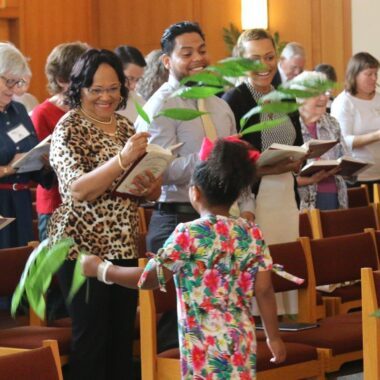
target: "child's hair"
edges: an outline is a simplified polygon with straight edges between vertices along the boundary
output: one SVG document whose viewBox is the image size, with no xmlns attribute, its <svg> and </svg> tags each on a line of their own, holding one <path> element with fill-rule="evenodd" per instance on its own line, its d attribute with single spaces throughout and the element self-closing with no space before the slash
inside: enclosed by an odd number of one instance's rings
<svg viewBox="0 0 380 380">
<path fill-rule="evenodd" d="M 235 202 L 242 192 L 250 190 L 250 186 L 254 183 L 256 170 L 254 162 L 249 158 L 249 150 L 253 148 L 247 142 L 233 142 L 221 139 L 218 139 L 208 159 L 199 163 L 196 167 L 192 176 L 191 185 L 199 186 L 209 205 L 223 205 L 230 206 Z"/>
</svg>

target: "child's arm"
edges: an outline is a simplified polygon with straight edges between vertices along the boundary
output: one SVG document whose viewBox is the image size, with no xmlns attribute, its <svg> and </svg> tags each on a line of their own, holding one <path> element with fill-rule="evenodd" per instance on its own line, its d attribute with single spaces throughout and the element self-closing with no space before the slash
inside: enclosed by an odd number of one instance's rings
<svg viewBox="0 0 380 380">
<path fill-rule="evenodd" d="M 286 357 L 286 351 L 285 346 L 279 334 L 277 316 L 277 311 L 275 298 L 271 280 L 271 271 L 259 271 L 256 276 L 255 289 L 255 294 L 257 302 L 267 338 L 267 344 L 273 355 L 271 362 L 279 363 L 284 361 Z"/>
<path fill-rule="evenodd" d="M 112 265 L 108 269 L 106 275 L 106 280 L 128 288 L 137 289 L 137 284 L 144 269 L 139 267 L 124 267 Z M 81 262 L 83 274 L 88 277 L 97 277 L 98 266 L 103 262 L 98 256 L 92 255 L 87 256 L 82 256 L 82 262 Z M 156 269 L 153 265 L 142 287 L 144 289 L 151 289 L 158 288 L 159 284 L 157 278 Z M 166 283 L 172 276 L 172 272 L 165 268 L 163 270 Z"/>
</svg>

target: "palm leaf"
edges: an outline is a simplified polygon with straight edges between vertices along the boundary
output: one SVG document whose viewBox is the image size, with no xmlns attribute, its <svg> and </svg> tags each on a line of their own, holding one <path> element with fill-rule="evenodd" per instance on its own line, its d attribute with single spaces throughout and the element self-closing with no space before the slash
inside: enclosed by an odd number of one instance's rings
<svg viewBox="0 0 380 380">
<path fill-rule="evenodd" d="M 240 121 L 240 124 L 242 128 L 244 127 L 247 121 L 252 115 L 260 113 L 290 113 L 296 111 L 299 107 L 300 106 L 296 103 L 292 102 L 278 102 L 274 103 L 267 103 L 259 105 L 253 108 L 242 117 Z"/>
<path fill-rule="evenodd" d="M 267 69 L 267 66 L 259 61 L 241 57 L 229 57 L 218 62 L 218 65 L 221 66 L 229 68 L 237 67 L 244 71 L 245 73 L 248 72 L 258 72 L 263 71 Z"/>
<path fill-rule="evenodd" d="M 196 83 L 200 86 L 222 87 L 226 85 L 230 85 L 230 82 L 226 80 L 221 76 L 217 73 L 205 71 L 183 78 L 180 82 L 181 85 L 185 85 L 189 83 Z"/>
<path fill-rule="evenodd" d="M 261 104 L 269 102 L 280 102 L 283 100 L 294 99 L 294 97 L 293 95 L 282 92 L 276 91 L 278 90 L 274 90 L 260 98 L 258 102 L 258 104 Z"/>
<path fill-rule="evenodd" d="M 279 118 L 274 120 L 270 120 L 259 123 L 246 128 L 242 131 L 241 130 L 240 135 L 244 136 L 245 135 L 256 132 L 260 132 L 266 129 L 273 128 L 286 121 L 288 119 L 285 117 L 281 118 Z"/>
<path fill-rule="evenodd" d="M 136 110 L 139 115 L 148 125 L 151 123 L 150 119 L 147 113 L 145 112 L 143 108 L 137 101 L 133 100 Z"/>
<path fill-rule="evenodd" d="M 27 261 L 19 282 L 15 290 L 12 298 L 11 307 L 11 313 L 13 317 L 15 316 L 18 308 L 23 297 L 29 272 L 31 271 L 36 261 L 38 256 L 46 254 L 48 247 L 48 238 L 40 243 L 38 247 L 36 247 L 30 255 Z"/>
<path fill-rule="evenodd" d="M 195 99 L 206 98 L 214 95 L 221 92 L 223 90 L 219 87 L 199 86 L 194 86 L 192 87 L 181 87 L 173 93 L 170 97 L 180 97 L 184 99 Z"/>
<path fill-rule="evenodd" d="M 82 274 L 81 265 L 81 258 L 84 254 L 82 251 L 77 258 L 73 274 L 73 277 L 71 286 L 69 294 L 67 300 L 68 303 L 71 303 L 75 295 L 79 290 L 82 286 L 86 280 L 86 277 Z"/>
<path fill-rule="evenodd" d="M 50 284 L 53 274 L 59 269 L 66 257 L 70 248 L 74 243 L 72 239 L 63 239 L 48 249 L 48 240 L 43 241 L 31 254 L 26 264 L 19 283 L 17 286 L 12 299 L 11 312 L 13 316 L 15 315 L 24 294 L 25 294 L 30 306 L 41 319 L 44 319 L 46 306 L 44 296 Z"/>
<path fill-rule="evenodd" d="M 192 109 L 178 108 L 169 108 L 161 111 L 157 114 L 156 113 L 155 118 L 157 117 L 164 116 L 172 119 L 184 121 L 188 121 L 196 118 L 208 113 Z"/>
<path fill-rule="evenodd" d="M 207 67 L 207 71 L 214 71 L 224 76 L 229 77 L 241 77 L 246 75 L 246 73 L 251 71 L 258 72 L 265 70 L 266 66 L 261 63 L 261 62 L 239 57 L 231 57 L 233 58 L 228 58 L 218 62 L 216 65 L 212 65 Z"/>
<path fill-rule="evenodd" d="M 227 29 L 226 27 L 222 28 L 223 34 L 223 40 L 226 45 L 228 52 L 232 52 L 234 48 L 241 33 L 241 32 L 234 24 L 230 23 L 229 27 Z"/>
</svg>

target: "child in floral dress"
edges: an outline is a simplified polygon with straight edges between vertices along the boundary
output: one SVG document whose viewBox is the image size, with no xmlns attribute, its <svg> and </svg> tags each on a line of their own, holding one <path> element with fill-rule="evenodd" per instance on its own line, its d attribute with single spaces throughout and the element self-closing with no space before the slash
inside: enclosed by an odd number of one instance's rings
<svg viewBox="0 0 380 380">
<path fill-rule="evenodd" d="M 152 288 L 159 286 L 164 290 L 166 281 L 173 275 L 177 291 L 179 335 L 182 379 L 255 379 L 256 355 L 256 343 L 254 317 L 251 312 L 251 297 L 256 297 L 267 336 L 267 344 L 273 355 L 272 361 L 277 363 L 286 359 L 285 347 L 278 333 L 276 306 L 271 280 L 272 260 L 259 229 L 256 225 L 242 218 L 229 217 L 229 209 L 243 191 L 250 187 L 254 179 L 255 170 L 253 162 L 254 153 L 244 141 L 218 140 L 206 160 L 199 163 L 194 172 L 189 193 L 192 205 L 200 213 L 200 218 L 191 222 L 179 224 L 161 250 L 151 259 L 143 272 L 141 268 L 127 268 L 108 265 L 94 256 L 85 257 L 82 264 L 84 274 L 130 287 Z"/>
</svg>

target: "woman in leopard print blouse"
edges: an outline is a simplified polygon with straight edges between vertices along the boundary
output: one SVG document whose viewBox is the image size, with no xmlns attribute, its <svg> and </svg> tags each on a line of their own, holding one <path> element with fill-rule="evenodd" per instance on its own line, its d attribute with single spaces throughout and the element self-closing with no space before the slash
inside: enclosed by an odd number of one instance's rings
<svg viewBox="0 0 380 380">
<path fill-rule="evenodd" d="M 85 251 L 122 266 L 136 266 L 137 260 L 138 201 L 132 198 L 124 199 L 112 194 L 112 190 L 125 169 L 145 153 L 148 133 L 134 133 L 133 125 L 125 118 L 114 112 L 124 106 L 127 96 L 122 66 L 117 57 L 111 51 L 91 49 L 82 55 L 73 68 L 67 99 L 71 109 L 56 126 L 52 139 L 50 161 L 58 177 L 62 204 L 53 214 L 49 227 L 49 237 L 53 243 L 64 237 L 72 237 L 75 242 L 68 259 L 60 270 L 58 276 L 64 295 L 68 293 L 78 252 Z M 137 304 L 137 292 L 114 285 L 107 285 L 95 280 L 90 280 L 88 299 L 86 303 L 86 285 L 81 289 L 68 307 L 73 324 L 73 342 L 70 363 L 70 379 L 120 379 L 132 375 L 132 348 L 135 316 Z M 161 186 L 148 171 L 145 176 L 137 179 L 136 186 L 147 199 L 157 199 Z"/>
</svg>

